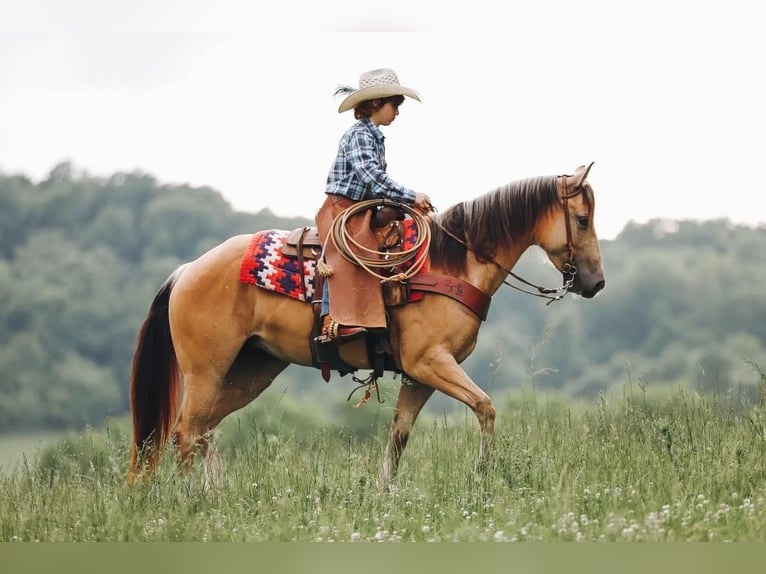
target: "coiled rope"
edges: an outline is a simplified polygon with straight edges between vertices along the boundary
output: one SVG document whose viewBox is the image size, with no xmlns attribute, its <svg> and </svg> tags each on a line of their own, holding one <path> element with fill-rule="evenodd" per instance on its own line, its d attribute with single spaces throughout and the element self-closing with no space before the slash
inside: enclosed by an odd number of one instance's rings
<svg viewBox="0 0 766 574">
<path fill-rule="evenodd" d="M 340 213 L 333 222 L 330 236 L 336 248 L 345 259 L 359 266 L 372 275 L 380 279 L 382 283 L 392 281 L 405 281 L 419 271 L 427 259 L 431 236 L 431 229 L 427 217 L 417 210 L 410 206 L 389 200 L 383 199 L 357 202 Z M 417 230 L 417 240 L 411 248 L 393 253 L 371 249 L 362 245 L 351 236 L 347 229 L 347 223 L 350 218 L 361 211 L 377 206 L 392 206 L 402 210 L 412 218 Z M 406 271 L 393 275 L 386 275 L 380 274 L 375 270 L 397 268 L 416 257 L 413 264 Z M 420 249 L 425 245 L 426 249 Z"/>
</svg>

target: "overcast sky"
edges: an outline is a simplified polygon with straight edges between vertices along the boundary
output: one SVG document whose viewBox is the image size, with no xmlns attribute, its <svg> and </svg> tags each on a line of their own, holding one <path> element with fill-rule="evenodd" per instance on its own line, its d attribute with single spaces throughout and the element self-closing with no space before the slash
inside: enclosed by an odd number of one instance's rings
<svg viewBox="0 0 766 574">
<path fill-rule="evenodd" d="M 595 162 L 590 178 L 597 197 L 596 226 L 601 238 L 613 238 L 629 220 L 642 222 L 654 217 L 710 219 L 724 216 L 741 223 L 764 223 L 766 126 L 764 69 L 766 39 L 756 1 L 689 2 L 645 0 L 641 2 L 540 1 L 440 4 L 438 15 L 410 0 L 389 0 L 377 5 L 352 1 L 266 3 L 225 1 L 108 1 L 0 0 L 0 171 L 42 179 L 55 164 L 65 160 L 95 176 L 140 169 L 162 182 L 207 185 L 221 192 L 236 210 L 256 211 L 266 206 L 279 215 L 312 217 L 323 200 L 324 182 L 342 132 L 354 121 L 351 112 L 340 115 L 332 92 L 337 84 L 357 85 L 360 72 L 379 67 L 394 67 L 403 84 L 420 92 L 422 103 L 407 100 L 394 124 L 385 129 L 389 174 L 404 185 L 429 194 L 440 210 L 522 177 L 571 173 L 581 164 Z"/>
</svg>

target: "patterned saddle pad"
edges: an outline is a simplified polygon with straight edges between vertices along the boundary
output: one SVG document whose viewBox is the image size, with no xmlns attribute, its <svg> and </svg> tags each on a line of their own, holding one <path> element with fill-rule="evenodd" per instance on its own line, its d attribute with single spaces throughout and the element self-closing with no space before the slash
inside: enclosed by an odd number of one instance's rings
<svg viewBox="0 0 766 574">
<path fill-rule="evenodd" d="M 306 301 L 301 283 L 301 273 L 299 264 L 297 259 L 283 256 L 282 250 L 289 232 L 282 230 L 266 230 L 254 234 L 244 254 L 240 268 L 240 282 L 253 284 L 262 288 L 280 293 L 301 301 Z M 304 259 L 303 266 L 305 279 L 306 295 L 309 303 L 314 296 L 314 282 L 316 270 L 316 261 L 311 259 Z"/>
</svg>

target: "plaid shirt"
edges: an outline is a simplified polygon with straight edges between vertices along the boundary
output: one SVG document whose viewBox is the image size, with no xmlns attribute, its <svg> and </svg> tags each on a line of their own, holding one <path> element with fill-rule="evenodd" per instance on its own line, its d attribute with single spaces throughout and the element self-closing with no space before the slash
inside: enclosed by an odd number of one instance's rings
<svg viewBox="0 0 766 574">
<path fill-rule="evenodd" d="M 352 126 L 341 138 L 336 159 L 327 179 L 326 193 L 343 195 L 355 201 L 383 198 L 409 204 L 415 202 L 415 193 L 394 181 L 386 173 L 387 165 L 385 159 L 384 137 L 380 129 L 368 118 L 363 118 Z"/>
</svg>

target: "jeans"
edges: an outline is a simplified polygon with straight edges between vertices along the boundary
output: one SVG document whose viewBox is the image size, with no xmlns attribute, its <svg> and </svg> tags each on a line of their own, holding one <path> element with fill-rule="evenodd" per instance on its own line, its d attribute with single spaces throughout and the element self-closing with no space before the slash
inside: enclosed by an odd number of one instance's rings
<svg viewBox="0 0 766 574">
<path fill-rule="evenodd" d="M 323 317 L 329 314 L 329 282 L 326 277 L 323 283 L 323 290 L 321 307 L 320 316 Z"/>
</svg>

